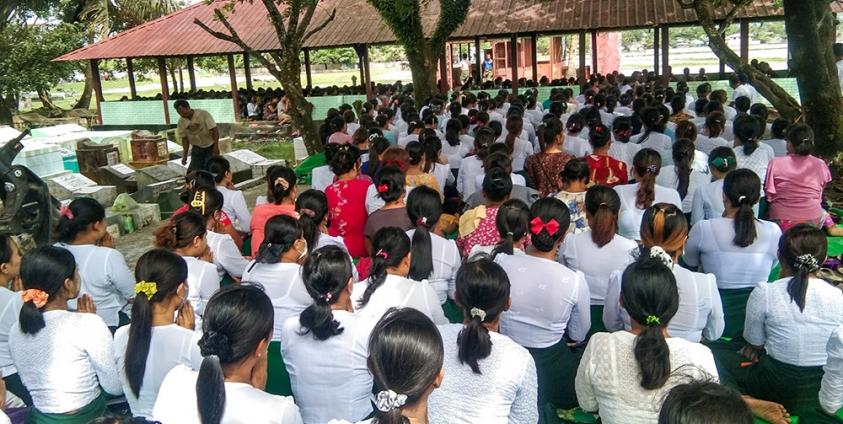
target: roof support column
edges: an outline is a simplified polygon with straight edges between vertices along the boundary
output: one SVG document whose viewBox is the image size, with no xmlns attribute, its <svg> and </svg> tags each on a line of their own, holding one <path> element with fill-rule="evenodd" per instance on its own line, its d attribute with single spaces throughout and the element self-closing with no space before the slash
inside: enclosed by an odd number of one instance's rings
<svg viewBox="0 0 843 424">
<path fill-rule="evenodd" d="M 597 35 L 597 31 L 592 29 L 591 36 L 591 47 L 592 65 L 591 74 L 598 74 L 598 58 Z"/>
<path fill-rule="evenodd" d="M 101 78 L 99 70 L 99 61 L 96 59 L 91 59 L 90 64 L 91 71 L 93 78 L 93 88 L 96 102 L 98 119 L 99 124 L 102 125 L 102 117 L 101 102 L 104 100 L 102 91 Z"/>
<path fill-rule="evenodd" d="M 745 19 L 740 21 L 740 54 L 741 62 L 745 63 L 749 63 L 749 43 L 750 39 L 749 28 L 749 21 Z"/>
<path fill-rule="evenodd" d="M 359 79 L 361 86 L 365 86 L 365 79 L 364 62 L 362 48 L 363 50 L 363 45 L 357 45 L 354 47 L 358 57 L 358 61 Z"/>
<path fill-rule="evenodd" d="M 311 70 L 310 51 L 309 47 L 302 50 L 304 50 L 305 71 L 306 81 L 306 86 L 308 90 L 312 89 L 312 75 Z"/>
<path fill-rule="evenodd" d="M 190 84 L 190 92 L 193 93 L 197 92 L 196 75 L 195 77 L 194 61 L 192 56 L 187 56 L 187 66 Z"/>
<path fill-rule="evenodd" d="M 480 37 L 475 37 L 474 43 L 475 53 L 476 71 L 475 78 L 478 83 L 482 82 L 483 74 L 483 66 L 482 66 L 484 58 L 482 57 L 480 43 Z"/>
<path fill-rule="evenodd" d="M 531 55 L 532 79 L 534 83 L 538 83 L 537 46 L 537 33 L 532 33 L 531 36 Z"/>
<path fill-rule="evenodd" d="M 578 34 L 579 36 L 579 67 L 578 74 L 579 84 L 581 85 L 585 83 L 586 77 L 586 36 L 584 31 L 582 31 Z"/>
<path fill-rule="evenodd" d="M 241 113 L 240 106 L 240 102 L 237 84 L 236 76 L 235 63 L 233 54 L 227 55 L 230 78 L 231 92 L 233 102 L 235 122 L 239 121 L 240 113 Z"/>
<path fill-rule="evenodd" d="M 136 99 L 137 95 L 136 86 L 133 63 L 132 58 L 127 58 L 126 61 L 127 69 L 127 73 L 129 81 L 130 95 L 132 100 Z"/>
<path fill-rule="evenodd" d="M 671 75 L 669 61 L 669 50 L 670 48 L 669 43 L 670 39 L 669 32 L 669 27 L 663 26 L 661 29 L 662 34 L 661 39 L 662 47 L 661 45 L 662 55 L 662 75 L 669 76 Z"/>
<path fill-rule="evenodd" d="M 372 99 L 374 96 L 372 88 L 370 66 L 368 45 L 364 44 L 362 47 L 363 56 L 364 72 L 364 78 L 365 90 L 367 99 Z"/>
<path fill-rule="evenodd" d="M 251 72 L 250 65 L 250 57 L 248 53 L 243 53 L 244 71 L 246 79 L 246 87 L 250 92 L 253 88 Z"/>
<path fill-rule="evenodd" d="M 659 28 L 655 27 L 657 28 L 653 28 L 653 42 L 654 60 L 653 71 L 656 75 L 660 75 L 659 57 L 660 41 L 660 33 Z"/>
<path fill-rule="evenodd" d="M 171 123 L 169 105 L 169 94 L 168 79 L 166 67 L 166 62 L 164 57 L 159 57 L 158 60 L 159 76 L 161 87 L 161 92 L 164 110 L 165 123 L 169 125 Z"/>
<path fill-rule="evenodd" d="M 454 80 L 454 48 L 452 43 L 448 43 L 446 50 L 449 56 L 447 61 L 448 65 L 447 81 L 449 82 L 449 87 L 455 87 L 459 85 L 459 82 Z M 457 62 L 460 60 L 458 58 Z M 462 77 L 460 74 L 460 78 Z"/>
<path fill-rule="evenodd" d="M 513 34 L 510 39 L 510 62 L 512 74 L 512 90 L 513 94 L 517 94 L 519 85 L 518 81 L 519 77 L 518 70 L 518 47 L 517 43 L 518 39 L 516 35 Z"/>
</svg>

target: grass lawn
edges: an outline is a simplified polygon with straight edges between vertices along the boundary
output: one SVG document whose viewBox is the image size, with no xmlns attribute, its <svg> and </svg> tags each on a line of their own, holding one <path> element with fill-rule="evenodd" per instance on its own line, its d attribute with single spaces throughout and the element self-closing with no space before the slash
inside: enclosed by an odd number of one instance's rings
<svg viewBox="0 0 843 424">
<path fill-rule="evenodd" d="M 293 145 L 291 139 L 285 139 L 279 142 L 234 142 L 232 145 L 232 150 L 237 150 L 244 149 L 253 151 L 268 159 L 277 159 L 286 160 L 288 164 L 295 164 Z"/>
</svg>

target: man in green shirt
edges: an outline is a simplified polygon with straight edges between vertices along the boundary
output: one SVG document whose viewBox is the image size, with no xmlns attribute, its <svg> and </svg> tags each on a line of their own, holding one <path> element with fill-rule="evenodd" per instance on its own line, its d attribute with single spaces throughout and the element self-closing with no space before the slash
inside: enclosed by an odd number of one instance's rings
<svg viewBox="0 0 843 424">
<path fill-rule="evenodd" d="M 178 100 L 173 104 L 180 117 L 178 124 L 178 131 L 182 141 L 183 150 L 182 165 L 186 164 L 188 152 L 190 152 L 190 164 L 187 171 L 204 170 L 209 158 L 219 154 L 219 131 L 216 124 L 211 115 L 207 111 L 199 109 L 192 109 L 186 100 Z"/>
</svg>

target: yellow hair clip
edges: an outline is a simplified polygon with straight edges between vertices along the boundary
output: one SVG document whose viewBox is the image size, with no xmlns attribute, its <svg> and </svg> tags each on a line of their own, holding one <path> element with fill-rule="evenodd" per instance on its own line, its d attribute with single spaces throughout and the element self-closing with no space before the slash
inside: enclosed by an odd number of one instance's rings
<svg viewBox="0 0 843 424">
<path fill-rule="evenodd" d="M 142 293 L 146 295 L 147 299 L 151 299 L 157 292 L 157 283 L 153 282 L 139 281 L 141 282 L 136 283 L 134 291 L 136 295 Z"/>
<path fill-rule="evenodd" d="M 194 198 L 191 202 L 190 207 L 201 209 L 201 213 L 204 217 L 205 213 L 205 201 L 206 195 L 204 191 L 197 191 L 194 196 Z"/>
</svg>

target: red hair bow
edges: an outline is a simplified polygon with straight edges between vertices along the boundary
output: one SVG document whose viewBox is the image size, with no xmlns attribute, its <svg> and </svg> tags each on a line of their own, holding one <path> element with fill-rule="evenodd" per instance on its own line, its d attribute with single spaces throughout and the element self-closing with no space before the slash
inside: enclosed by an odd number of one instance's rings
<svg viewBox="0 0 843 424">
<path fill-rule="evenodd" d="M 560 227 L 559 223 L 555 219 L 551 219 L 547 222 L 543 222 L 541 218 L 537 217 L 530 221 L 531 231 L 534 235 L 538 235 L 543 229 L 547 231 L 549 235 L 555 235 L 559 231 Z"/>
<path fill-rule="evenodd" d="M 386 184 L 380 184 L 377 188 L 378 193 L 386 193 L 389 189 L 388 185 Z"/>
</svg>

